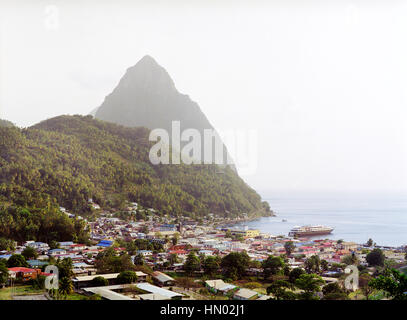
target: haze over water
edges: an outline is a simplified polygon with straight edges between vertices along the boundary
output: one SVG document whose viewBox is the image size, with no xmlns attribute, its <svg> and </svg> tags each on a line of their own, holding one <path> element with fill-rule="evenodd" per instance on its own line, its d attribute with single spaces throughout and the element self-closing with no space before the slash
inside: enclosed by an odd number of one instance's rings
<svg viewBox="0 0 407 320">
<path fill-rule="evenodd" d="M 252 228 L 275 235 L 287 235 L 291 228 L 295 226 L 312 225 L 326 225 L 335 228 L 331 235 L 319 236 L 317 238 L 342 239 L 359 243 L 364 243 L 371 237 L 378 245 L 391 246 L 407 245 L 407 197 L 395 196 L 352 196 L 332 195 L 326 196 L 280 195 L 265 199 L 278 216 L 264 218 L 244 224 Z M 285 218 L 288 222 L 281 222 Z"/>
</svg>

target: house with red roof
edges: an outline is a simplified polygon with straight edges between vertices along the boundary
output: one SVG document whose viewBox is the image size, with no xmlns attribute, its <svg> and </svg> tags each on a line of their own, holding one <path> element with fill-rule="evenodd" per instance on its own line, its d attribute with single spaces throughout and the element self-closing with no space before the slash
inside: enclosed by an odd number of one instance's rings
<svg viewBox="0 0 407 320">
<path fill-rule="evenodd" d="M 26 281 L 32 280 L 37 278 L 41 273 L 41 269 L 34 269 L 22 267 L 14 267 L 12 268 L 8 268 L 11 279 L 12 278 L 20 279 L 25 282 Z"/>
</svg>

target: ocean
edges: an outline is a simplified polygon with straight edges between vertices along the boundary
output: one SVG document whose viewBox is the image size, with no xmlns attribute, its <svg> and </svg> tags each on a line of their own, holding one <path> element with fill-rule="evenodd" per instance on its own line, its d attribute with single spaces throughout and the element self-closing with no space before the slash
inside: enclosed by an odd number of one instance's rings
<svg viewBox="0 0 407 320">
<path fill-rule="evenodd" d="M 283 195 L 266 199 L 277 216 L 261 218 L 257 220 L 243 223 L 251 228 L 275 235 L 286 235 L 294 226 L 313 225 L 325 225 L 335 228 L 331 235 L 320 236 L 316 238 L 340 239 L 364 244 L 370 238 L 380 246 L 396 246 L 407 245 L 407 197 L 385 196 L 300 196 Z M 282 222 L 283 218 L 288 222 Z"/>
</svg>

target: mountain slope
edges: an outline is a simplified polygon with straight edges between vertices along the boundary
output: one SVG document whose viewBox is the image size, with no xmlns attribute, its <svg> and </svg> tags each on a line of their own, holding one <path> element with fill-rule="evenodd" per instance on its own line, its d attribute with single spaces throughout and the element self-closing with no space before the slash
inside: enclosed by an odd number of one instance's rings
<svg viewBox="0 0 407 320">
<path fill-rule="evenodd" d="M 0 127 L 14 127 L 14 124 L 11 122 L 7 120 L 0 119 Z"/>
<path fill-rule="evenodd" d="M 123 125 L 133 127 L 138 127 L 142 126 L 150 129 L 161 128 L 171 131 L 171 121 L 181 121 L 181 129 L 190 128 L 195 128 L 199 130 L 208 129 L 214 129 L 200 109 L 198 105 L 194 102 L 186 95 L 179 93 L 175 87 L 174 83 L 165 69 L 158 65 L 156 61 L 150 56 L 145 56 L 134 66 L 128 69 L 127 71 L 111 94 L 106 97 L 104 102 L 97 111 L 95 117 L 102 120 L 113 122 Z"/>
<path fill-rule="evenodd" d="M 213 213 L 221 215 L 234 216 L 243 213 L 253 213 L 260 214 L 268 212 L 267 207 L 262 203 L 258 194 L 244 183 L 233 170 L 227 167 L 221 175 L 214 165 L 151 165 L 148 155 L 152 143 L 148 140 L 149 130 L 145 128 L 129 128 L 83 116 L 60 116 L 40 123 L 28 129 L 0 128 L 0 197 L 14 204 L 18 202 L 20 206 L 41 207 L 40 200 L 36 203 L 36 199 L 49 199 L 55 205 L 61 205 L 76 213 L 85 213 L 89 211 L 88 199 L 92 198 L 104 208 L 121 208 L 127 200 L 138 202 L 144 206 L 156 209 L 163 214 L 197 216 Z M 20 197 L 12 190 L 19 190 Z"/>
<path fill-rule="evenodd" d="M 95 114 L 95 118 L 131 127 L 145 127 L 151 129 L 161 128 L 166 130 L 171 136 L 172 128 L 172 121 L 179 121 L 181 132 L 186 129 L 192 128 L 198 130 L 203 138 L 204 129 L 213 130 L 214 134 L 219 137 L 218 133 L 214 129 L 207 118 L 201 110 L 197 103 L 191 100 L 188 95 L 181 94 L 176 88 L 173 81 L 165 69 L 159 65 L 151 56 L 145 56 L 134 66 L 128 69 L 113 92 L 107 96 L 102 104 L 97 110 Z M 219 160 L 218 164 L 226 164 L 227 149 L 223 145 L 223 161 Z M 201 161 L 203 164 L 204 144 L 209 142 L 205 140 L 202 144 Z M 186 143 L 181 142 L 181 147 Z"/>
</svg>

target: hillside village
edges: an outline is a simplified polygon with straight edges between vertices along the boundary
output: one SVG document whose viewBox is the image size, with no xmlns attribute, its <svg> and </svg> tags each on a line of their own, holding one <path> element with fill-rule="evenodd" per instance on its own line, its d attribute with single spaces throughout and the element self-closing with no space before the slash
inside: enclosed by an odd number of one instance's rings
<svg viewBox="0 0 407 320">
<path fill-rule="evenodd" d="M 306 298 L 330 298 L 349 299 L 384 298 L 383 293 L 369 290 L 367 283 L 359 282 L 359 289 L 353 291 L 344 287 L 346 265 L 357 264 L 363 279 L 371 279 L 385 266 L 401 268 L 406 264 L 405 248 L 379 247 L 370 240 L 367 244 L 323 239 L 295 238 L 282 235 L 270 235 L 246 228 L 229 227 L 235 222 L 210 216 L 210 220 L 197 221 L 189 219 L 164 217 L 159 215 L 153 209 L 143 208 L 136 203 L 129 203 L 127 209 L 118 213 L 104 211 L 90 199 L 95 215 L 87 218 L 73 215 L 63 208 L 59 209 L 71 218 L 85 220 L 89 233 L 89 240 L 86 244 L 69 241 L 47 243 L 32 241 L 21 243 L 9 243 L 9 248 L 0 251 L 0 260 L 8 271 L 7 277 L 3 277 L 3 287 L 0 291 L 0 299 L 96 299 L 119 300 L 170 300 L 174 299 L 195 300 L 211 299 L 262 300 L 283 298 L 288 299 L 295 293 Z M 45 290 L 44 285 L 45 277 L 53 277 L 52 273 L 46 272 L 47 265 L 57 265 L 59 269 L 59 290 Z M 384 265 L 374 265 L 367 257 L 373 251 L 380 251 L 383 255 Z M 301 286 L 299 279 L 317 282 L 317 289 L 311 293 Z"/>
</svg>

